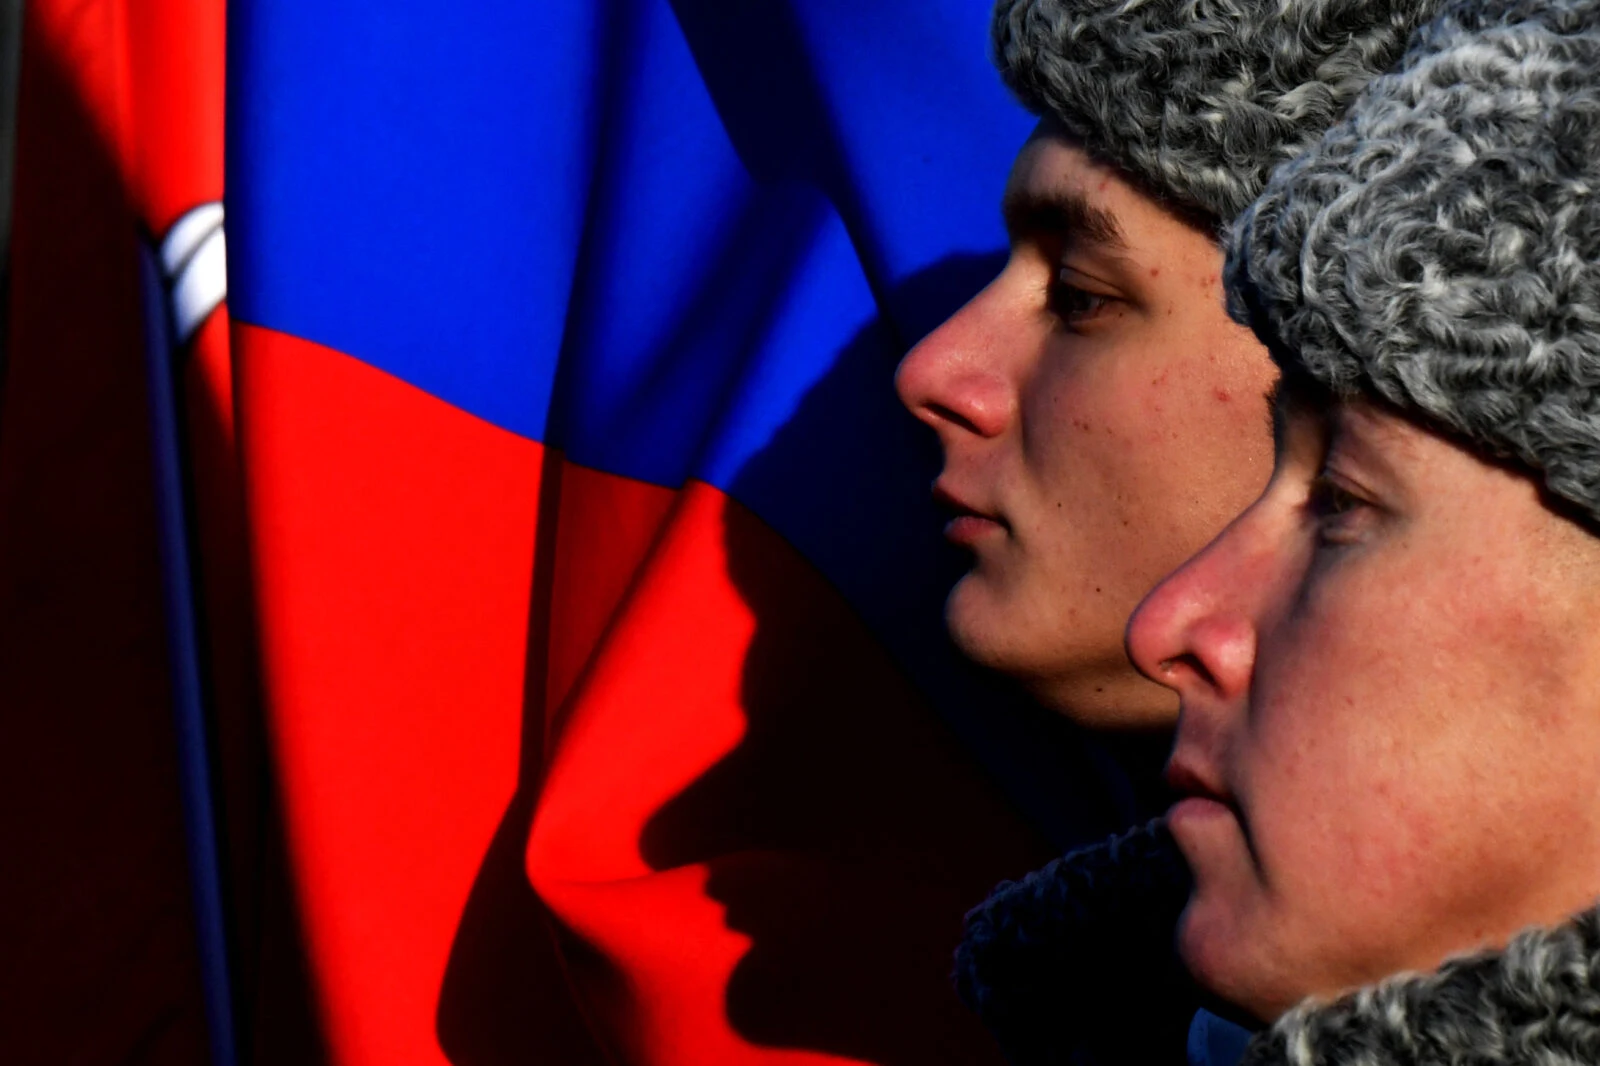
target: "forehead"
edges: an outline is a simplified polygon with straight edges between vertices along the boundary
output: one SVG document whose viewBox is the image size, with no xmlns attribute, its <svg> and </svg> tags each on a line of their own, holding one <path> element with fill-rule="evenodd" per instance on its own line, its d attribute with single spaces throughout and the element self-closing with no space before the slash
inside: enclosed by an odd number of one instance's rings
<svg viewBox="0 0 1600 1066">
<path fill-rule="evenodd" d="M 1385 467 L 1416 460 L 1432 441 L 1447 444 L 1430 431 L 1392 410 L 1361 397 L 1337 399 L 1323 387 L 1296 374 L 1279 378 L 1270 391 L 1275 444 L 1280 454 L 1284 451 L 1289 426 L 1313 428 L 1326 444 L 1341 453 Z"/>
<path fill-rule="evenodd" d="M 1383 449 L 1403 458 L 1415 458 L 1420 448 L 1436 442 L 1441 446 L 1454 447 L 1430 431 L 1398 413 L 1361 398 L 1330 403 L 1330 411 L 1335 431 L 1343 437 L 1375 449 Z"/>
<path fill-rule="evenodd" d="M 1105 178 L 1117 176 L 1112 168 L 1093 159 L 1058 126 L 1046 118 L 1038 124 L 1020 150 L 1013 164 L 1006 191 L 1029 189 L 1041 191 L 1058 190 L 1085 191 Z"/>
<path fill-rule="evenodd" d="M 1094 159 L 1051 119 L 1042 120 L 1016 157 L 1007 184 L 1004 200 L 1008 203 L 1072 199 L 1114 218 L 1128 246 L 1135 251 L 1146 245 L 1158 248 L 1176 239 L 1214 249 L 1216 241 L 1165 209 L 1125 179 L 1114 166 Z"/>
</svg>

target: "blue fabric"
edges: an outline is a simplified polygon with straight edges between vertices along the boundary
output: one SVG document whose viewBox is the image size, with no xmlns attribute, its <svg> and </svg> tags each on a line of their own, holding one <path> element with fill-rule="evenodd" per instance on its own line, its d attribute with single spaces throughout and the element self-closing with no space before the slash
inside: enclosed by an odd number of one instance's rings
<svg viewBox="0 0 1600 1066">
<path fill-rule="evenodd" d="M 1242 1058 L 1253 1032 L 1203 1009 L 1197 1012 L 1191 1023 L 1187 1049 L 1188 1066 L 1236 1066 Z"/>
<path fill-rule="evenodd" d="M 567 5 L 488 0 L 450 6 L 415 0 L 232 0 L 229 13 L 228 209 L 231 315 L 343 351 L 494 424 L 561 449 L 575 462 L 667 487 L 698 477 L 728 492 L 784 535 L 839 589 L 1022 805 L 1064 845 L 1115 827 L 1130 810 L 1084 829 L 1085 810 L 1104 801 L 1104 775 L 1045 739 L 1061 727 L 995 711 L 1000 696 L 955 659 L 942 632 L 940 604 L 960 561 L 942 542 L 928 487 L 939 465 L 933 436 L 898 406 L 891 380 L 899 355 L 985 284 L 1004 259 L 998 203 L 1011 161 L 1035 121 L 1008 96 L 986 58 L 990 0 L 598 0 Z"/>
<path fill-rule="evenodd" d="M 230 270 L 233 315 L 344 351 L 500 426 L 562 448 L 573 461 L 668 487 L 695 476 L 731 493 L 789 537 L 886 634 L 939 610 L 928 576 L 950 568 L 927 491 L 936 466 L 931 440 L 894 401 L 891 376 L 899 355 L 993 276 L 1004 244 L 997 208 L 1009 163 L 1033 122 L 1006 94 L 986 57 L 989 0 L 798 0 L 734 6 L 709 0 L 634 0 L 552 5 L 503 0 L 455 6 L 400 0 L 376 10 L 356 0 L 236 0 L 231 10 L 229 175 Z"/>
<path fill-rule="evenodd" d="M 996 206 L 1008 164 L 1032 120 L 1007 97 L 985 58 L 988 0 L 792 0 L 756 5 L 628 0 L 568 5 L 489 2 L 452 6 L 400 0 L 375 10 L 355 0 L 236 0 L 230 12 L 232 99 L 228 170 L 252 178 L 229 192 L 231 267 L 236 316 L 348 352 L 500 426 L 566 448 L 575 459 L 616 473 L 674 486 L 693 473 L 725 488 L 861 328 L 887 311 L 886 344 L 898 351 L 945 315 L 969 285 L 937 294 L 897 292 L 910 277 L 955 253 L 997 251 L 1003 244 Z"/>
</svg>

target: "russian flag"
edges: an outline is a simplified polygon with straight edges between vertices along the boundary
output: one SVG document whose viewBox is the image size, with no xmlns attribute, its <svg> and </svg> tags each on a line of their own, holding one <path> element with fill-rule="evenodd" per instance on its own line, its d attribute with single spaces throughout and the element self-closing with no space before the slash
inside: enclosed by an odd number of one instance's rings
<svg viewBox="0 0 1600 1066">
<path fill-rule="evenodd" d="M 891 391 L 897 358 L 993 275 L 1004 252 L 997 206 L 1007 167 L 1033 121 L 1007 97 L 985 59 L 988 0 L 598 0 L 586 3 L 234 0 L 227 10 L 226 181 L 221 170 L 222 17 L 216 0 L 100 1 L 119 13 L 149 118 L 125 131 L 117 179 L 146 238 L 147 289 L 163 301 L 123 316 L 177 363 L 156 373 L 155 435 L 177 448 L 163 544 L 173 666 L 146 695 L 204 704 L 213 766 L 223 811 L 210 828 L 190 818 L 191 856 L 200 964 L 211 983 L 213 1060 L 355 1064 L 985 1062 L 996 1054 L 947 984 L 962 913 L 1000 880 L 1133 817 L 1114 773 L 1052 719 L 962 663 L 943 638 L 939 605 L 956 569 L 928 494 L 938 454 Z M 251 779 L 258 712 L 270 752 L 270 818 Z M 225 225 L 227 309 L 216 299 Z"/>
<path fill-rule="evenodd" d="M 1032 125 L 987 67 L 984 0 L 766 3 L 646 0 L 569 4 L 237 0 L 231 11 L 227 207 L 240 423 L 266 696 L 294 882 L 328 1052 L 333 1062 L 971 1062 L 993 1057 L 986 1038 L 948 990 L 949 956 L 964 908 L 1054 850 L 1020 810 L 1050 811 L 1060 838 L 1111 820 L 1085 767 L 1040 740 L 1049 724 L 1007 709 L 945 646 L 938 607 L 951 573 L 927 491 L 936 457 L 890 389 L 897 357 L 994 272 L 1003 243 L 995 207 L 1010 158 Z"/>
</svg>

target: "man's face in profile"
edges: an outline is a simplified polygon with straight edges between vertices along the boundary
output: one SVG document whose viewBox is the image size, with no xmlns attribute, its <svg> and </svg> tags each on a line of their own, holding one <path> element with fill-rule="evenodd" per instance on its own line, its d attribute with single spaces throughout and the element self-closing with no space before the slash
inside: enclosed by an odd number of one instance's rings
<svg viewBox="0 0 1600 1066">
<path fill-rule="evenodd" d="M 1045 123 L 1018 155 L 1003 201 L 1012 254 L 1005 268 L 987 288 L 906 356 L 896 376 L 905 405 L 938 433 L 945 460 L 934 492 L 953 514 L 945 536 L 973 553 L 972 567 L 951 592 L 945 615 L 954 640 L 974 660 L 1017 677 L 1042 701 L 1084 724 L 1111 727 L 1168 726 L 1178 710 L 1173 694 L 1138 676 L 1126 658 L 1122 632 L 1135 605 L 1158 580 L 1205 544 L 1261 490 L 1271 469 L 1272 451 L 1265 394 L 1276 374 L 1255 338 L 1225 315 L 1220 284 L 1222 257 L 1214 237 L 1171 214 Z"/>
<path fill-rule="evenodd" d="M 1135 661 L 1181 695 L 1182 717 L 1166 777 L 1183 798 L 1166 817 L 1195 882 L 1176 940 L 1189 971 L 1211 992 L 1268 1022 L 1308 995 L 1330 996 L 1402 971 L 1431 970 L 1452 954 L 1501 944 L 1527 925 L 1554 923 L 1594 903 L 1600 879 L 1600 736 L 1600 537 L 1549 507 L 1539 481 L 1519 469 L 1490 461 L 1380 405 L 1290 393 L 1283 406 L 1277 471 L 1263 495 L 1218 538 L 1147 596 L 1128 628 Z"/>
</svg>

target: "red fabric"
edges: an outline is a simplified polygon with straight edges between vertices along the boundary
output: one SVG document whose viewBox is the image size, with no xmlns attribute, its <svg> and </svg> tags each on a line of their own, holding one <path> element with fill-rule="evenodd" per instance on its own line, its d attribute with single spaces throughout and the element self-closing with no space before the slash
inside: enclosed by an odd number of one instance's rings
<svg viewBox="0 0 1600 1066">
<path fill-rule="evenodd" d="M 220 193 L 220 66 L 200 74 L 213 101 L 206 142 L 176 159 L 170 149 L 186 144 L 199 94 L 190 85 L 157 100 L 149 81 L 187 69 L 147 50 L 144 29 L 162 22 L 212 35 L 211 50 L 220 58 L 221 3 L 127 3 L 122 0 L 39 0 L 26 6 L 22 52 L 8 345 L 0 423 L 0 702 L 8 722 L 0 836 L 6 841 L 6 908 L 0 922 L 0 1025 L 7 1063 L 194 1063 L 206 1060 L 203 1009 L 194 947 L 166 668 L 136 254 L 138 231 L 162 220 L 139 210 Z M 195 13 L 208 10 L 212 19 L 199 28 Z"/>
<path fill-rule="evenodd" d="M 293 873 L 329 1057 L 340 1064 L 444 1062 L 435 1024 L 470 1051 L 484 1036 L 480 1023 L 454 1021 L 479 1010 L 475 995 L 445 1012 L 440 1003 L 445 970 L 476 873 L 517 790 L 523 685 L 543 448 L 495 428 L 345 356 L 271 331 L 236 324 L 242 435 L 257 570 L 263 669 Z M 560 993 L 559 969 L 512 958 L 490 964 L 528 967 Z M 547 1024 L 536 1002 L 514 1004 L 530 1027 Z"/>
<path fill-rule="evenodd" d="M 992 1062 L 989 1040 L 948 989 L 947 974 L 963 911 L 1000 877 L 1019 874 L 1042 854 L 1016 818 L 993 796 L 856 617 L 808 563 L 749 512 L 707 485 L 685 487 L 567 703 L 528 848 L 528 875 L 565 926 L 627 976 L 615 984 L 579 983 L 622 1061 L 660 1063 L 765 1061 Z"/>
<path fill-rule="evenodd" d="M 949 991 L 946 976 L 962 910 L 1000 878 L 1030 869 L 1045 850 L 991 792 L 833 589 L 769 528 L 712 487 L 694 483 L 677 492 L 582 468 L 339 353 L 265 329 L 235 325 L 246 476 L 253 530 L 267 700 L 286 803 L 290 852 L 332 1061 L 347 1063 L 625 1062 L 642 1064 L 864 1061 L 885 1063 L 994 1061 L 987 1039 Z"/>
<path fill-rule="evenodd" d="M 181 361 L 200 601 L 225 803 L 241 1029 L 260 1063 L 667 1064 L 862 1061 L 888 1064 L 993 1061 L 987 1041 L 944 980 L 962 909 L 1000 878 L 1034 867 L 1046 851 L 992 793 L 837 593 L 769 527 L 707 485 L 662 489 L 567 463 L 559 453 L 493 427 L 336 351 L 240 324 L 215 315 Z M 0 418 L 0 704 L 20 726 L 5 777 L 8 894 L 21 902 L 0 927 L 0 1020 L 9 1062 L 204 1062 L 205 1040 L 177 797 L 160 605 L 134 243 L 221 192 L 221 0 L 40 0 L 27 11 L 10 357 Z M 277 859 L 254 722 L 258 668 L 287 854 Z M 258 891 L 281 872 L 286 895 Z"/>
<path fill-rule="evenodd" d="M 130 197 L 149 232 L 160 237 L 177 218 L 198 204 L 220 200 L 222 193 L 225 84 L 226 4 L 217 0 L 142 0 L 127 4 L 121 16 L 125 38 L 126 98 L 122 112 L 128 133 L 128 184 Z"/>
</svg>

